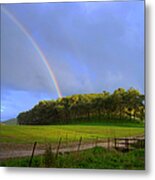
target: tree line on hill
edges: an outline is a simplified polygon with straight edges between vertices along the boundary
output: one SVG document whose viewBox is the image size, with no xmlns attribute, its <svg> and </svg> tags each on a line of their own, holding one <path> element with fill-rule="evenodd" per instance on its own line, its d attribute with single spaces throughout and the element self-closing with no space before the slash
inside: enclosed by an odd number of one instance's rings
<svg viewBox="0 0 155 180">
<path fill-rule="evenodd" d="M 143 121 L 145 116 L 145 107 L 144 103 L 146 97 L 137 90 L 133 88 L 126 90 L 122 88 L 119 88 L 112 93 L 105 91 L 101 93 L 95 94 L 80 94 L 59 98 L 56 100 L 45 100 L 41 101 L 30 110 L 25 112 L 20 113 L 17 117 L 18 124 L 29 125 L 37 125 L 60 124 L 68 124 L 74 122 L 83 121 L 87 120 L 88 121 L 94 117 L 96 117 L 100 120 L 105 119 L 138 119 Z"/>
</svg>

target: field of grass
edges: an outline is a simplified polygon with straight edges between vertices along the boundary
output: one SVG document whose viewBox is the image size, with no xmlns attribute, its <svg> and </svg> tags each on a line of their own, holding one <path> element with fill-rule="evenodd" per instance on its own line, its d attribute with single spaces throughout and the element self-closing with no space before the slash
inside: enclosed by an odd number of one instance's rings
<svg viewBox="0 0 155 180">
<path fill-rule="evenodd" d="M 34 143 L 32 142 L 36 141 L 39 143 L 45 143 L 49 142 L 53 143 L 58 142 L 59 137 L 62 137 L 63 141 L 77 141 L 82 136 L 83 140 L 91 140 L 96 139 L 96 137 L 104 139 L 104 138 L 125 137 L 139 135 L 144 133 L 144 124 L 130 123 L 123 124 L 119 122 L 117 123 L 110 123 L 108 124 L 103 122 L 101 123 L 87 123 L 79 125 L 64 125 L 36 126 L 22 126 L 16 125 L 12 126 L 4 125 L 0 125 L 0 142 L 3 143 L 23 143 L 27 144 L 28 143 Z"/>
<path fill-rule="evenodd" d="M 144 149 L 138 149 L 125 153 L 119 152 L 115 150 L 113 150 L 109 151 L 103 148 L 99 147 L 96 147 L 91 149 L 79 152 L 78 154 L 76 153 L 72 153 L 61 155 L 60 154 L 56 160 L 54 156 L 54 155 L 48 153 L 48 157 L 47 154 L 40 156 L 35 156 L 32 162 L 32 167 L 45 167 L 64 168 L 77 168 L 104 169 L 131 169 L 144 170 L 145 166 L 145 162 L 144 160 L 145 156 L 144 153 Z M 8 160 L 5 161 L 0 163 L 0 166 L 15 167 L 28 167 L 29 162 L 30 158 L 26 157 L 27 158 L 19 158 Z"/>
</svg>

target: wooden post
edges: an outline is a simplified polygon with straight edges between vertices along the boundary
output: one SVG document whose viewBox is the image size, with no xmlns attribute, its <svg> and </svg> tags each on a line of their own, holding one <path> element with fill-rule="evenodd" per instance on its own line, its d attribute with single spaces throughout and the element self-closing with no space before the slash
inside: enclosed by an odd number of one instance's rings
<svg viewBox="0 0 155 180">
<path fill-rule="evenodd" d="M 140 148 L 143 148 L 145 146 L 144 141 L 142 138 L 140 141 Z"/>
<path fill-rule="evenodd" d="M 95 146 L 96 148 L 98 141 L 98 137 L 96 137 Z"/>
<path fill-rule="evenodd" d="M 125 141 L 125 147 L 128 152 L 129 149 L 129 139 L 126 138 Z"/>
<path fill-rule="evenodd" d="M 143 146 L 145 150 L 145 139 L 143 139 Z"/>
<path fill-rule="evenodd" d="M 133 144 L 137 143 L 136 142 L 136 139 L 134 137 L 133 139 Z"/>
<path fill-rule="evenodd" d="M 61 137 L 59 140 L 59 142 L 57 148 L 56 154 L 55 156 L 57 159 L 59 151 L 62 139 Z"/>
<path fill-rule="evenodd" d="M 108 151 L 110 148 L 110 139 L 108 137 L 107 147 L 108 145 Z"/>
<path fill-rule="evenodd" d="M 80 137 L 78 147 L 77 152 L 79 152 L 82 140 L 82 137 Z"/>
<path fill-rule="evenodd" d="M 34 142 L 32 153 L 29 163 L 29 167 L 31 167 L 31 165 L 34 154 L 35 149 L 37 142 Z"/>
<path fill-rule="evenodd" d="M 117 146 L 117 140 L 118 139 L 114 138 L 114 142 L 115 146 L 114 144 L 115 150 Z"/>
<path fill-rule="evenodd" d="M 143 140 L 141 140 L 141 148 L 143 148 Z"/>
<path fill-rule="evenodd" d="M 117 147 L 117 140 L 118 139 L 114 138 L 114 144 L 115 150 Z"/>
</svg>

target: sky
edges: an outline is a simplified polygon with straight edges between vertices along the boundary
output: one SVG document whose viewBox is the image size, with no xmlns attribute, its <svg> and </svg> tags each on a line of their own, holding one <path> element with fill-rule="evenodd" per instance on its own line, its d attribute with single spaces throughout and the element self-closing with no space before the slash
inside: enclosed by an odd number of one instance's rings
<svg viewBox="0 0 155 180">
<path fill-rule="evenodd" d="M 105 90 L 111 92 L 120 87 L 127 89 L 134 87 L 144 94 L 144 1 L 133 1 L 99 2 L 53 3 L 27 4 L 6 4 L 1 6 L 1 121 L 16 117 L 19 113 L 30 109 L 41 100 L 45 100 L 56 99 L 61 96 L 84 93 L 99 93 Z"/>
</svg>

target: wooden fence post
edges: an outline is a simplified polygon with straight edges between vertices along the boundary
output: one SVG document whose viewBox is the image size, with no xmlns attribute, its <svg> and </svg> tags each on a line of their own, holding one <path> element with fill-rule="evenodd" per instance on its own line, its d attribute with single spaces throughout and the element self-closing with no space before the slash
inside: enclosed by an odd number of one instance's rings
<svg viewBox="0 0 155 180">
<path fill-rule="evenodd" d="M 58 156 L 59 151 L 62 139 L 61 137 L 59 140 L 59 142 L 57 148 L 57 149 L 55 157 L 56 159 Z"/>
<path fill-rule="evenodd" d="M 34 154 L 35 149 L 37 142 L 34 142 L 33 148 L 31 156 L 29 163 L 29 167 L 31 167 L 31 165 Z"/>
<path fill-rule="evenodd" d="M 78 147 L 77 152 L 79 152 L 82 140 L 82 137 L 80 137 Z"/>
<path fill-rule="evenodd" d="M 141 147 L 140 148 L 144 147 L 143 146 L 143 140 L 141 140 Z"/>
<path fill-rule="evenodd" d="M 117 140 L 118 139 L 114 138 L 114 146 L 116 150 L 117 144 Z"/>
<path fill-rule="evenodd" d="M 125 141 L 125 147 L 128 152 L 129 149 L 129 139 L 126 138 Z"/>
<path fill-rule="evenodd" d="M 95 146 L 96 148 L 98 141 L 98 137 L 96 137 Z"/>
<path fill-rule="evenodd" d="M 133 144 L 137 143 L 136 142 L 136 138 L 134 136 L 133 140 Z"/>
<path fill-rule="evenodd" d="M 140 148 L 146 147 L 145 146 L 145 141 L 146 140 L 142 139 L 140 141 Z"/>
<path fill-rule="evenodd" d="M 108 137 L 107 147 L 108 145 L 108 151 L 110 148 L 110 139 Z"/>
</svg>

